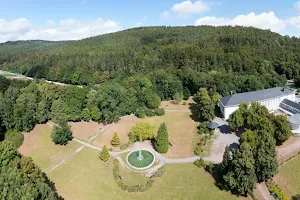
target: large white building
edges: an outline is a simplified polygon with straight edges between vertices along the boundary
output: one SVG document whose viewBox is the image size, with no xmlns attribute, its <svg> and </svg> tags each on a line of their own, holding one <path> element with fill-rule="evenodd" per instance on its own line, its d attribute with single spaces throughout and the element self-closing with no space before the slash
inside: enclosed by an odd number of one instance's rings
<svg viewBox="0 0 300 200">
<path fill-rule="evenodd" d="M 238 109 L 240 104 L 243 102 L 249 103 L 254 102 L 258 102 L 265 106 L 269 111 L 274 111 L 279 109 L 285 106 L 284 102 L 290 103 L 295 101 L 295 92 L 284 88 L 278 87 L 274 88 L 273 88 L 262 90 L 261 90 L 250 92 L 234 94 L 224 97 L 219 100 L 219 105 L 221 112 L 223 115 L 224 119 L 229 119 L 229 116 Z M 291 113 L 294 114 L 296 113 Z"/>
</svg>

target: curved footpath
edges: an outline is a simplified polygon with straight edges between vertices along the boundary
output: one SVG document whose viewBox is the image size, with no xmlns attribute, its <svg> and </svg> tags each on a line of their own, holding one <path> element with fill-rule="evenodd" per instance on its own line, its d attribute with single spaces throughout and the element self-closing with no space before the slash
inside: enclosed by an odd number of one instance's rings
<svg viewBox="0 0 300 200">
<path fill-rule="evenodd" d="M 159 164 L 151 168 L 146 170 L 147 175 L 150 176 L 154 173 L 160 168 L 166 164 L 185 163 L 191 163 L 195 161 L 201 157 L 197 156 L 196 156 L 184 158 L 167 158 L 153 149 L 152 145 L 148 143 L 143 143 L 136 142 L 133 146 L 125 150 L 117 152 L 114 152 L 110 151 L 110 155 L 120 161 L 121 166 L 130 170 L 132 170 L 124 162 L 119 156 L 127 152 L 136 151 L 134 150 L 144 149 L 150 151 L 155 155 L 156 159 L 156 161 L 159 161 Z M 103 150 L 101 149 L 103 148 L 98 147 L 86 142 L 84 142 L 75 138 L 73 140 L 81 144 L 86 147 L 99 151 Z M 202 159 L 209 161 L 207 157 L 205 157 Z"/>
</svg>

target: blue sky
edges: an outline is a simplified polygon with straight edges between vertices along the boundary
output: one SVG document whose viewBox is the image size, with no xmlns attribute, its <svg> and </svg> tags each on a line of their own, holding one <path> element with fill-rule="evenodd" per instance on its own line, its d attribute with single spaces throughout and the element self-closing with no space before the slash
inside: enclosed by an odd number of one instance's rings
<svg viewBox="0 0 300 200">
<path fill-rule="evenodd" d="M 281 34 L 287 34 L 295 36 L 300 36 L 300 1 L 290 0 L 219 0 L 221 1 L 201 0 L 198 1 L 192 0 L 116 0 L 112 1 L 92 0 L 0 0 L 0 42 L 4 42 L 8 40 L 31 39 L 66 40 L 67 39 L 78 39 L 139 26 L 168 25 L 176 26 L 179 25 L 237 25 L 252 26 L 265 29 L 270 29 Z"/>
</svg>

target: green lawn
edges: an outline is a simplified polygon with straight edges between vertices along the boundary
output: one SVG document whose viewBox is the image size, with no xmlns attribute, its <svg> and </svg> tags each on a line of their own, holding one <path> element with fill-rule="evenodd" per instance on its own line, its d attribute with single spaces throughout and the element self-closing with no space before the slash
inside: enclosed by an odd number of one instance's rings
<svg viewBox="0 0 300 200">
<path fill-rule="evenodd" d="M 29 135 L 32 133 L 26 133 L 28 134 L 25 138 L 25 140 L 32 140 L 31 142 L 35 142 L 35 146 L 33 150 L 27 155 L 25 156 L 31 156 L 35 163 L 36 163 L 40 166 L 42 170 L 46 172 L 52 168 L 54 166 L 58 164 L 62 161 L 67 158 L 75 152 L 81 145 L 74 141 L 69 142 L 69 144 L 65 146 L 57 145 L 54 144 L 50 137 L 52 129 L 46 126 L 45 125 L 46 128 L 40 133 L 33 133 L 33 135 Z M 24 141 L 23 145 L 27 145 L 28 146 L 24 148 L 31 148 L 31 144 L 27 144 L 27 141 Z M 35 134 L 40 134 L 39 138 L 38 136 L 37 138 Z M 33 140 L 29 137 L 33 137 L 37 140 Z"/>
<path fill-rule="evenodd" d="M 221 191 L 215 186 L 213 178 L 207 173 L 191 164 L 184 164 L 170 165 L 166 166 L 166 171 L 162 178 L 157 178 L 151 189 L 143 193 L 130 193 L 122 191 L 115 182 L 112 175 L 112 159 L 106 163 L 104 163 L 98 158 L 99 152 L 86 148 L 85 148 L 71 159 L 54 171 L 48 174 L 51 180 L 54 181 L 59 193 L 66 199 L 86 199 L 91 200 L 95 199 L 116 200 L 135 200 L 141 199 L 145 200 L 149 199 L 172 200 L 196 199 L 215 200 L 223 199 L 221 200 L 239 199 L 236 197 L 227 192 Z M 127 184 L 140 184 L 146 181 L 148 179 L 131 172 L 122 172 L 124 180 Z"/>
<path fill-rule="evenodd" d="M 297 156 L 296 158 L 292 160 L 280 167 L 278 175 L 275 178 L 276 183 L 283 189 L 284 194 L 291 198 L 292 196 L 300 193 L 300 156 Z"/>
</svg>

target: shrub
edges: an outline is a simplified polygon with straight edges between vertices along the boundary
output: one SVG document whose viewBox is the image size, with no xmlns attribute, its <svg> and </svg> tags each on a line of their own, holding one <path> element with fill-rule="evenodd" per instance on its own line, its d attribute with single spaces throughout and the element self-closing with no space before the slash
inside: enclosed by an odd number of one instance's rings
<svg viewBox="0 0 300 200">
<path fill-rule="evenodd" d="M 162 108 L 158 108 L 154 110 L 155 115 L 158 116 L 163 116 L 165 114 L 165 110 Z"/>
<path fill-rule="evenodd" d="M 108 149 L 106 146 L 107 145 L 103 145 L 102 151 L 100 153 L 99 158 L 103 161 L 105 162 L 109 160 L 110 156 Z"/>
<path fill-rule="evenodd" d="M 19 148 L 22 144 L 24 140 L 24 135 L 21 133 L 17 131 L 14 130 L 10 130 L 6 132 L 5 136 L 5 140 L 9 141 L 17 148 Z"/>
<path fill-rule="evenodd" d="M 202 146 L 198 144 L 194 151 L 195 155 L 196 155 L 200 156 L 202 151 Z"/>
<path fill-rule="evenodd" d="M 282 200 L 286 200 L 287 198 L 284 194 L 282 190 L 273 182 L 272 181 L 268 181 L 267 184 L 267 186 L 271 194 L 272 193 L 277 199 Z"/>
<path fill-rule="evenodd" d="M 120 145 L 120 139 L 117 133 L 118 132 L 115 132 L 113 137 L 111 141 L 111 145 L 115 147 L 121 146 Z"/>
<path fill-rule="evenodd" d="M 145 115 L 145 110 L 140 108 L 136 110 L 135 115 L 136 117 L 141 118 L 145 118 L 146 114 Z"/>
<path fill-rule="evenodd" d="M 154 175 L 153 174 L 151 178 L 163 177 L 161 176 L 163 175 L 165 171 L 165 167 L 161 167 L 161 168 L 157 170 L 157 171 Z"/>
<path fill-rule="evenodd" d="M 205 121 L 205 122 L 200 123 L 197 128 L 198 130 L 198 134 L 208 134 L 209 133 L 208 124 L 210 122 Z"/>
<path fill-rule="evenodd" d="M 155 114 L 152 110 L 148 109 L 146 109 L 145 112 L 146 116 L 151 117 L 155 116 Z"/>
<path fill-rule="evenodd" d="M 149 189 L 153 184 L 156 177 L 161 177 L 165 170 L 165 168 L 163 167 L 158 170 L 150 179 L 148 179 L 146 184 L 142 185 L 127 185 L 121 180 L 120 176 L 119 165 L 119 161 L 115 159 L 113 161 L 113 176 L 117 184 L 122 190 L 130 192 L 143 192 Z"/>
<path fill-rule="evenodd" d="M 200 168 L 203 167 L 207 166 L 206 165 L 205 161 L 201 158 L 197 160 L 194 162 L 194 166 L 195 165 Z"/>
</svg>

